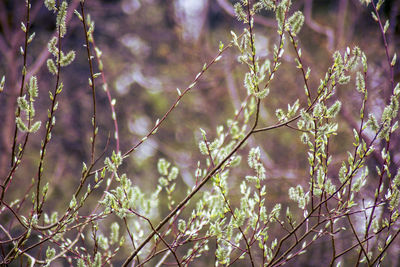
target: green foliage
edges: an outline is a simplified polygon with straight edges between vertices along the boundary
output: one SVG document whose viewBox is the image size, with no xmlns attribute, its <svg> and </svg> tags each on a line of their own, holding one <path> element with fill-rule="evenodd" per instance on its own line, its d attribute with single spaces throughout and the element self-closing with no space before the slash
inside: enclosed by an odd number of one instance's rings
<svg viewBox="0 0 400 267">
<path fill-rule="evenodd" d="M 306 65 L 301 52 L 299 35 L 306 18 L 301 11 L 291 10 L 292 0 L 237 1 L 233 6 L 237 19 L 245 25 L 242 33 L 231 32 L 231 41 L 219 43 L 216 54 L 208 63 L 200 64 L 201 70 L 184 90 L 174 90 L 175 102 L 125 153 L 119 147 L 116 101 L 109 92 L 104 73 L 108 69 L 107 60 L 102 61 L 102 52 L 95 44 L 95 23 L 86 12 L 85 1 L 80 1 L 80 10 L 73 11 L 83 28 L 83 42 L 87 55 L 81 56 L 79 49 L 63 52 L 67 30 L 68 1 L 44 0 L 45 7 L 55 15 L 56 34 L 46 43 L 51 57 L 45 61 L 52 78 L 47 113 L 37 115 L 34 105 L 39 97 L 41 76 L 27 76 L 27 56 L 29 45 L 36 35 L 30 33 L 30 1 L 26 2 L 27 18 L 20 26 L 25 35 L 25 46 L 20 49 L 24 61 L 20 95 L 16 94 L 15 133 L 12 139 L 11 164 L 1 187 L 1 209 L 10 213 L 12 221 L 0 226 L 6 237 L 1 265 L 13 264 L 25 260 L 32 265 L 51 266 L 63 258 L 73 266 L 101 266 L 115 263 L 123 266 L 175 264 L 188 267 L 195 261 L 210 262 L 215 259 L 213 265 L 280 266 L 312 250 L 317 242 L 330 243 L 330 264 L 339 266 L 344 258 L 371 266 L 386 264 L 385 253 L 393 248 L 393 242 L 399 234 L 400 170 L 395 164 L 393 142 L 397 136 L 400 87 L 393 74 L 397 59 L 396 54 L 390 55 L 386 37 L 390 24 L 381 21 L 379 10 L 384 2 L 360 1 L 371 8 L 383 39 L 389 73 L 390 95 L 378 117 L 367 101 L 372 90 L 366 53 L 357 46 L 333 52 L 325 73 L 320 78 Z M 215 130 L 191 128 L 198 143 L 198 151 L 184 154 L 190 164 L 180 164 L 178 153 L 160 156 L 157 163 L 131 174 L 139 148 L 151 143 L 153 137 L 187 95 L 201 85 L 200 79 L 212 67 L 226 60 L 225 50 L 236 48 L 243 88 L 238 95 L 241 102 L 234 113 L 216 126 Z M 47 200 L 53 191 L 61 191 L 48 168 L 46 152 L 53 134 L 58 138 L 60 130 L 54 128 L 57 114 L 58 101 L 72 101 L 67 98 L 59 98 L 69 77 L 64 77 L 64 67 L 75 64 L 75 58 L 88 63 L 89 75 L 82 78 L 91 95 L 91 114 L 81 139 L 89 139 L 88 158 L 78 167 L 79 177 L 71 182 L 76 187 L 61 210 Z M 20 201 L 7 191 L 17 176 L 17 169 L 24 167 L 29 136 L 44 131 L 31 185 Z M 289 159 L 281 166 L 272 165 L 268 155 L 278 156 L 262 142 L 269 142 L 273 129 L 280 129 L 282 138 L 294 154 L 302 146 L 302 154 L 297 165 L 307 165 L 295 174 L 297 181 L 289 180 Z M 272 53 L 259 57 L 260 50 L 269 48 L 257 46 L 256 23 L 264 13 L 275 18 L 277 33 L 271 40 Z M 360 110 L 349 132 L 342 124 L 341 113 L 348 102 L 341 98 L 340 89 L 357 96 L 352 109 Z M 103 133 L 97 97 L 105 92 L 109 102 L 109 116 L 114 123 L 114 140 Z M 304 95 L 285 91 L 284 106 L 274 98 L 286 84 L 282 77 L 294 75 L 291 68 L 300 76 L 301 84 L 296 80 L 293 91 L 304 91 Z M 35 118 L 46 116 L 45 130 L 40 131 L 41 121 Z M 31 195 L 31 207 L 23 210 L 22 205 Z M 336 245 L 344 237 L 349 238 L 352 244 L 342 243 Z M 343 136 L 353 141 L 349 143 L 337 141 Z M 4 75 L 0 83 L 0 94 L 5 86 Z M 102 79 L 104 92 L 96 91 Z M 69 155 L 56 155 L 66 162 Z M 280 182 L 277 189 L 273 177 Z M 247 165 L 241 159 L 247 155 Z M 156 99 L 162 97 L 154 93 Z"/>
<path fill-rule="evenodd" d="M 299 33 L 299 32 L 304 22 L 304 16 L 300 11 L 296 11 L 289 19 L 288 21 L 290 26 L 290 30 L 294 37 L 295 36 Z"/>
<path fill-rule="evenodd" d="M 65 36 L 66 32 L 66 20 L 68 4 L 66 1 L 63 1 L 57 11 L 56 26 L 58 31 L 61 38 Z"/>
</svg>

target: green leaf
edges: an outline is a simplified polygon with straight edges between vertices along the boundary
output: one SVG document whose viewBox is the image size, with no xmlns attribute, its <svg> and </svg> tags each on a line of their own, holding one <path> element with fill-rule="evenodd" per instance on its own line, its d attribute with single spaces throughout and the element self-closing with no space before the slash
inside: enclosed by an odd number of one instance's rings
<svg viewBox="0 0 400 267">
<path fill-rule="evenodd" d="M 102 265 L 102 258 L 100 252 L 97 252 L 95 256 L 93 265 L 91 266 L 96 267 L 101 267 Z"/>
<path fill-rule="evenodd" d="M 16 124 L 18 129 L 22 132 L 27 132 L 29 131 L 28 127 L 25 124 L 20 117 L 16 117 Z"/>
<path fill-rule="evenodd" d="M 295 37 L 301 29 L 304 23 L 304 16 L 301 11 L 296 11 L 288 20 L 290 27 L 291 32 Z"/>
<path fill-rule="evenodd" d="M 56 250 L 54 248 L 48 247 L 46 251 L 46 259 L 48 260 L 54 257 L 56 253 Z"/>
<path fill-rule="evenodd" d="M 182 234 L 185 230 L 186 226 L 186 222 L 184 220 L 180 219 L 179 218 L 178 225 L 178 229 Z"/>
<path fill-rule="evenodd" d="M 56 75 L 58 73 L 57 68 L 53 60 L 52 59 L 48 59 L 47 62 L 47 67 L 49 71 L 51 74 Z"/>
<path fill-rule="evenodd" d="M 165 176 L 168 175 L 168 168 L 169 168 L 171 164 L 163 158 L 159 159 L 159 160 L 157 164 L 158 171 L 160 174 Z"/>
<path fill-rule="evenodd" d="M 29 104 L 27 100 L 24 98 L 26 98 L 25 94 L 24 96 L 20 97 L 17 98 L 17 102 L 20 109 L 24 111 L 28 111 L 29 109 Z"/>
<path fill-rule="evenodd" d="M 282 29 L 283 23 L 284 23 L 285 15 L 285 10 L 282 4 L 280 4 L 276 9 L 276 19 L 278 23 L 279 28 Z"/>
<path fill-rule="evenodd" d="M 338 99 L 327 111 L 327 116 L 331 118 L 332 118 L 336 117 L 339 112 L 341 108 L 341 103 Z"/>
<path fill-rule="evenodd" d="M 263 89 L 263 90 L 259 92 L 255 92 L 254 94 L 257 98 L 262 99 L 266 97 L 269 93 L 269 88 L 267 88 Z"/>
<path fill-rule="evenodd" d="M 38 96 L 38 89 L 37 80 L 36 76 L 33 76 L 30 78 L 28 91 L 30 96 L 33 98 L 39 97 Z"/>
<path fill-rule="evenodd" d="M 3 74 L 0 84 L 0 94 L 4 89 L 5 81 L 5 77 Z"/>
<path fill-rule="evenodd" d="M 116 222 L 114 222 L 112 223 L 110 229 L 111 227 L 110 239 L 112 243 L 113 244 L 114 244 L 118 243 L 119 239 L 119 229 L 120 227 L 118 223 Z"/>
<path fill-rule="evenodd" d="M 60 63 L 61 66 L 67 66 L 72 63 L 75 58 L 75 51 L 72 50 L 68 52 L 67 55 L 64 56 L 64 55 L 61 56 Z"/>
<path fill-rule="evenodd" d="M 397 57 L 397 54 L 395 53 L 392 59 L 391 64 L 392 68 L 396 63 Z"/>
<path fill-rule="evenodd" d="M 234 6 L 234 10 L 237 18 L 239 21 L 243 21 L 245 22 L 247 21 L 247 17 L 246 14 L 243 9 L 242 5 L 240 3 L 236 3 Z"/>
<path fill-rule="evenodd" d="M 66 1 L 63 1 L 60 6 L 57 14 L 56 23 L 57 31 L 59 31 L 61 37 L 65 37 L 64 36 L 66 33 L 66 20 L 68 4 Z"/>
<path fill-rule="evenodd" d="M 77 204 L 77 202 L 74 194 L 73 197 L 70 202 L 69 207 L 71 209 L 75 208 Z"/>
<path fill-rule="evenodd" d="M 44 0 L 44 3 L 47 9 L 50 11 L 56 12 L 57 10 L 55 0 Z"/>
<path fill-rule="evenodd" d="M 208 155 L 208 151 L 205 141 L 200 141 L 199 144 L 199 149 L 201 153 L 201 154 L 206 155 Z"/>
<path fill-rule="evenodd" d="M 35 133 L 40 129 L 41 125 L 41 121 L 36 121 L 31 127 L 29 130 L 29 132 L 34 133 Z"/>
<path fill-rule="evenodd" d="M 386 33 L 388 29 L 390 24 L 389 21 L 390 20 L 386 20 L 384 27 L 384 33 Z"/>
<path fill-rule="evenodd" d="M 363 93 L 365 92 L 365 82 L 363 74 L 361 72 L 357 72 L 356 81 L 356 88 L 358 92 Z"/>
<path fill-rule="evenodd" d="M 224 43 L 223 45 L 222 41 L 220 41 L 219 46 L 219 51 L 222 52 L 224 47 Z"/>
</svg>

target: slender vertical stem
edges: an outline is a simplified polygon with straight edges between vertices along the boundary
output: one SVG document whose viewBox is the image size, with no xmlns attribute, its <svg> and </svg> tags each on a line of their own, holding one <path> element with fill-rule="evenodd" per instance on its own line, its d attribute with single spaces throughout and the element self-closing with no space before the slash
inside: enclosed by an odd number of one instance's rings
<svg viewBox="0 0 400 267">
<path fill-rule="evenodd" d="M 87 27 L 87 23 L 85 13 L 84 6 L 85 2 L 81 0 L 80 4 L 82 16 L 82 21 L 84 29 L 86 46 L 88 60 L 89 64 L 90 74 L 90 85 L 92 92 L 93 115 L 92 118 L 92 126 L 93 126 L 91 142 L 91 163 L 94 164 L 95 159 L 95 143 L 97 132 L 96 110 L 96 102 L 95 85 L 95 81 L 92 58 L 89 39 L 90 38 Z"/>
</svg>

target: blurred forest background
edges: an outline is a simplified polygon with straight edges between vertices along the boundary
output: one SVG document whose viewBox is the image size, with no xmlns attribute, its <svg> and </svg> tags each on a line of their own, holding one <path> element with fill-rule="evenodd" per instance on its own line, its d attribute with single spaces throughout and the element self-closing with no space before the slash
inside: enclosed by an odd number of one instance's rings
<svg viewBox="0 0 400 267">
<path fill-rule="evenodd" d="M 116 108 L 119 130 L 121 151 L 125 152 L 151 129 L 157 119 L 166 112 L 177 96 L 176 88 L 186 89 L 205 63 L 217 55 L 219 40 L 226 44 L 230 41 L 230 30 L 241 33 L 244 26 L 235 19 L 232 5 L 235 1 L 221 0 L 105 0 L 87 1 L 86 10 L 95 22 L 94 36 L 96 44 L 103 52 L 104 71 L 112 97 L 116 99 Z M 195 182 L 194 174 L 198 161 L 205 162 L 196 145 L 201 138 L 200 127 L 212 135 L 218 125 L 226 125 L 226 120 L 233 117 L 247 93 L 243 85 L 245 68 L 237 62 L 237 51 L 230 49 L 183 100 L 159 131 L 142 145 L 122 166 L 133 182 L 148 191 L 153 190 L 158 179 L 157 160 L 162 157 L 179 167 L 181 179 L 176 188 L 183 195 Z M 359 0 L 295 0 L 292 10 L 302 10 L 305 16 L 305 25 L 299 35 L 305 65 L 311 67 L 311 86 L 315 89 L 332 61 L 331 53 L 357 45 L 367 54 L 369 66 L 368 86 L 369 90 L 368 110 L 379 117 L 390 93 L 386 60 L 379 31 L 370 14 L 370 10 L 361 5 Z M 56 115 L 57 120 L 45 161 L 44 178 L 51 182 L 48 206 L 43 209 L 61 209 L 68 204 L 69 197 L 79 181 L 82 163 L 90 158 L 91 116 L 91 91 L 87 84 L 89 74 L 81 24 L 72 11 L 78 7 L 80 0 L 71 0 L 69 4 L 68 32 L 63 45 L 66 50 L 73 49 L 77 54 L 74 63 L 64 69 L 61 76 L 65 87 L 59 99 L 60 105 Z M 6 75 L 6 86 L 0 97 L 0 178 L 8 173 L 15 116 L 16 98 L 19 92 L 21 67 L 23 60 L 18 50 L 25 40 L 19 24 L 25 17 L 25 1 L 0 0 L 0 76 Z M 272 202 L 288 202 L 287 192 L 289 187 L 299 184 L 308 185 L 308 173 L 306 147 L 300 142 L 299 133 L 287 128 L 253 136 L 248 143 L 262 145 L 262 159 L 267 171 L 267 189 Z M 55 32 L 54 16 L 43 7 L 43 1 L 32 1 L 31 28 L 36 34 L 27 59 L 28 75 L 38 75 L 39 97 L 36 103 L 37 119 L 45 121 L 49 105 L 48 90 L 54 87 L 54 77 L 47 72 L 46 60 L 49 56 L 46 45 Z M 286 109 L 287 103 L 292 103 L 303 94 L 302 78 L 296 70 L 292 48 L 287 44 L 283 65 L 271 86 L 271 93 L 262 105 L 261 126 L 276 123 L 275 111 L 278 107 Z M 342 86 L 336 94 L 343 102 L 340 118 L 340 131 L 331 148 L 331 153 L 335 155 L 332 172 L 334 177 L 352 140 L 352 128 L 357 126 L 361 101 L 352 81 L 348 86 Z M 22 198 L 30 185 L 37 167 L 41 139 L 44 134 L 44 124 L 39 132 L 33 135 L 22 166 L 17 172 L 5 201 Z M 98 152 L 107 147 L 107 155 L 115 148 L 114 129 L 109 103 L 98 79 L 97 91 L 99 134 Z M 275 17 L 265 13 L 255 17 L 257 55 L 262 58 L 270 57 L 273 46 L 277 41 Z M 385 1 L 381 14 L 392 21 L 388 32 L 390 51 L 398 50 L 400 43 L 400 0 Z M 299 258 L 298 265 L 307 262 L 307 266 L 319 266 L 324 260 L 324 245 L 329 241 L 322 239 L 319 246 L 314 246 L 311 255 Z M 392 168 L 400 167 L 400 140 L 398 135 L 392 146 Z M 239 167 L 229 178 L 232 190 L 239 185 L 248 169 Z M 393 267 L 400 265 L 400 254 L 392 258 Z M 9 220 L 9 214 L 3 213 L 0 218 L 3 223 Z M 400 70 L 397 63 L 395 77 L 399 80 Z M 169 212 L 166 206 L 164 211 L 160 210 L 160 218 Z M 381 161 L 378 148 L 374 161 Z M 365 195 L 365 200 L 374 195 L 372 188 L 369 195 Z M 370 162 L 372 173 L 375 162 Z M 247 148 L 240 153 L 247 154 Z M 106 146 L 109 136 L 111 143 Z M 29 209 L 30 205 L 21 208 Z"/>
</svg>

